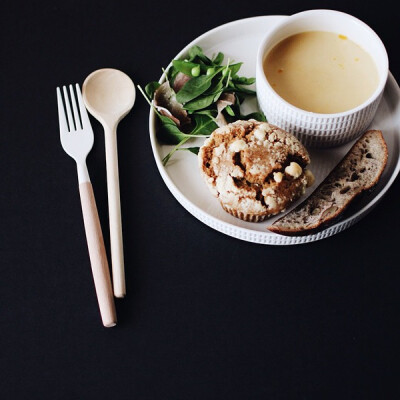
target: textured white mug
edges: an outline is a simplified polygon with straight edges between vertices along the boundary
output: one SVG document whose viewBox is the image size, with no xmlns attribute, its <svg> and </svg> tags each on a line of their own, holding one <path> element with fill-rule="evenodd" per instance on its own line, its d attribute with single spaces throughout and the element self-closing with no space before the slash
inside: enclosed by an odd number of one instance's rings
<svg viewBox="0 0 400 400">
<path fill-rule="evenodd" d="M 388 58 L 386 50 L 382 42 L 375 32 L 363 22 L 352 16 L 341 12 L 330 10 L 311 10 L 295 14 L 284 20 L 270 31 L 262 41 L 258 51 L 256 69 L 256 84 L 258 101 L 261 109 L 265 114 L 269 122 L 294 134 L 306 145 L 313 147 L 329 147 L 339 145 L 351 141 L 361 134 L 370 124 L 375 114 L 383 93 L 388 75 Z M 264 60 L 269 51 L 278 43 L 289 36 L 306 31 L 327 31 L 345 35 L 360 46 L 371 55 L 375 62 L 378 71 L 379 83 L 374 93 L 363 103 L 357 107 L 344 112 L 329 114 L 315 113 L 303 110 L 289 103 L 277 94 L 266 78 L 263 67 Z"/>
</svg>

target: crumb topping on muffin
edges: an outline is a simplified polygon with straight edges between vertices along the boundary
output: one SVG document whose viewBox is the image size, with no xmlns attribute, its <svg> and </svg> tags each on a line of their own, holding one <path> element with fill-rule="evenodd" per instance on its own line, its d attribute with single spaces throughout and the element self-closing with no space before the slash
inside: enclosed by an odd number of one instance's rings
<svg viewBox="0 0 400 400">
<path fill-rule="evenodd" d="M 304 146 L 291 134 L 273 125 L 253 120 L 247 121 L 238 121 L 215 130 L 200 149 L 199 154 L 199 161 L 200 169 L 207 185 L 214 196 L 218 197 L 225 210 L 242 219 L 253 221 L 260 221 L 283 210 L 295 200 L 303 194 L 310 178 L 306 168 L 310 161 L 308 153 Z"/>
</svg>

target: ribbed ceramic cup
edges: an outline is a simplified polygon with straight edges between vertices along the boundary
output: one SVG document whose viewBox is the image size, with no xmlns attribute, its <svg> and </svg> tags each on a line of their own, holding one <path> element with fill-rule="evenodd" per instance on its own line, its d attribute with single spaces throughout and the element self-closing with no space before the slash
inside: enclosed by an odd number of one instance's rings
<svg viewBox="0 0 400 400">
<path fill-rule="evenodd" d="M 354 139 L 367 129 L 373 119 L 382 96 L 388 75 L 388 58 L 386 50 L 381 40 L 371 28 L 357 18 L 341 12 L 330 10 L 311 10 L 295 14 L 284 20 L 270 31 L 262 41 L 258 51 L 256 67 L 256 80 L 257 96 L 260 107 L 265 114 L 269 122 L 296 135 L 305 145 L 312 147 L 330 147 L 343 144 Z M 341 113 L 327 114 L 315 113 L 303 110 L 289 103 L 277 94 L 266 78 L 263 68 L 263 63 L 268 52 L 278 43 L 289 36 L 306 31 L 327 31 L 344 35 L 359 45 L 372 56 L 378 70 L 379 82 L 375 91 L 368 100 L 357 107 Z"/>
</svg>

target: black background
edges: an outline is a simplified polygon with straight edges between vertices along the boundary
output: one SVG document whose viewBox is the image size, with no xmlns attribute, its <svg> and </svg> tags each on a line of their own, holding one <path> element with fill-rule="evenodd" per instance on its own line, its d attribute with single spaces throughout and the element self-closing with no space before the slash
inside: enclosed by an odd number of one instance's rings
<svg viewBox="0 0 400 400">
<path fill-rule="evenodd" d="M 119 67 L 141 85 L 158 78 L 162 69 L 185 45 L 205 31 L 232 20 L 260 15 L 289 14 L 312 8 L 330 8 L 345 11 L 365 21 L 380 35 L 388 50 L 391 72 L 400 80 L 398 16 L 388 2 L 342 1 L 258 1 L 243 2 L 189 1 L 130 1 L 105 2 L 85 1 L 1 2 L 0 179 L 0 399 L 308 399 L 314 398 L 369 399 L 398 398 L 400 391 L 395 385 L 399 370 L 396 323 L 399 309 L 399 206 L 400 184 L 398 178 L 378 207 L 357 225 L 329 239 L 306 245 L 287 247 L 262 246 L 233 239 L 203 225 L 180 206 L 163 183 L 155 164 L 148 136 L 148 106 L 139 93 L 133 111 L 120 123 L 118 141 L 128 297 L 117 301 L 118 327 L 103 329 L 97 307 L 83 227 L 75 166 L 60 146 L 55 91 L 57 85 L 82 82 L 89 73 L 101 67 Z M 93 120 L 96 143 L 87 160 L 106 241 L 109 250 L 103 133 L 99 124 Z"/>
</svg>

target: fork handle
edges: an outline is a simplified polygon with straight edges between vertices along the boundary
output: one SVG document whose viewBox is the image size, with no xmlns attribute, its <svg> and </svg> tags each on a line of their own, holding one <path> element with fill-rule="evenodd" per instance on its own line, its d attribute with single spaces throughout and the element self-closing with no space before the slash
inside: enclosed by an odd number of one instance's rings
<svg viewBox="0 0 400 400">
<path fill-rule="evenodd" d="M 115 326 L 117 321 L 108 263 L 104 243 L 102 232 L 91 182 L 84 182 L 79 184 L 79 188 L 83 215 L 85 229 L 94 282 L 99 306 L 103 324 L 106 327 L 110 327 Z"/>
</svg>

